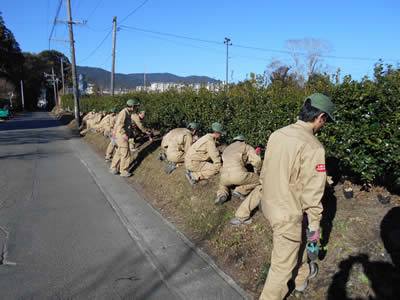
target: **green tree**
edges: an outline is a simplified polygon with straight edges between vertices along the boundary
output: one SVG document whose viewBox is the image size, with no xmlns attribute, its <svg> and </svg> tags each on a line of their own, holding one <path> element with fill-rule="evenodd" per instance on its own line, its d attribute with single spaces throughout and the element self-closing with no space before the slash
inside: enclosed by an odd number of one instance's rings
<svg viewBox="0 0 400 300">
<path fill-rule="evenodd" d="M 5 78 L 16 84 L 19 82 L 21 74 L 21 67 L 23 63 L 24 58 L 21 52 L 19 45 L 14 36 L 12 32 L 6 26 L 0 11 L 0 76 Z"/>
</svg>

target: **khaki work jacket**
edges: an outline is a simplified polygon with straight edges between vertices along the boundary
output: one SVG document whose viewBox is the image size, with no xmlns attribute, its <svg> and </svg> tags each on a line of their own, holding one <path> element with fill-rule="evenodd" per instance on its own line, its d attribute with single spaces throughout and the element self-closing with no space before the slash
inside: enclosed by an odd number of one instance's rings
<svg viewBox="0 0 400 300">
<path fill-rule="evenodd" d="M 236 170 L 244 172 L 248 172 L 245 166 L 250 163 L 254 168 L 254 172 L 258 174 L 260 170 L 261 166 L 261 159 L 256 153 L 254 148 L 244 142 L 236 141 L 228 146 L 223 152 L 222 157 L 223 164 L 221 173 L 226 172 L 232 172 Z"/>
<path fill-rule="evenodd" d="M 140 118 L 138 114 L 132 114 L 131 117 L 132 126 L 131 124 L 132 131 L 131 132 L 131 137 L 134 137 L 138 135 L 139 134 L 138 130 L 139 130 L 146 135 L 149 130 L 144 127 Z"/>
<path fill-rule="evenodd" d="M 82 120 L 82 121 L 86 121 L 92 119 L 96 114 L 97 113 L 90 112 L 84 116 Z"/>
<path fill-rule="evenodd" d="M 108 114 L 102 119 L 97 128 L 102 132 L 111 132 L 112 129 L 114 125 L 116 117 L 110 114 Z"/>
<path fill-rule="evenodd" d="M 187 152 L 192 144 L 192 135 L 190 130 L 185 128 L 176 128 L 167 133 L 163 138 L 161 147 L 162 146 L 164 149 L 168 148 L 173 151 L 183 152 L 187 153 Z"/>
<path fill-rule="evenodd" d="M 273 228 L 292 228 L 291 230 L 302 230 L 297 225 L 302 223 L 303 212 L 307 213 L 309 222 L 309 228 L 314 231 L 319 230 L 320 222 L 323 209 L 321 202 L 324 191 L 326 180 L 325 157 L 325 150 L 313 133 L 312 127 L 305 122 L 299 120 L 296 123 L 280 129 L 274 132 L 270 137 L 268 142 L 263 165 L 262 175 L 263 193 L 262 202 L 263 212 Z"/>
<path fill-rule="evenodd" d="M 121 110 L 116 119 L 114 127 L 114 132 L 118 141 L 120 139 L 121 143 L 125 136 L 129 136 L 131 132 L 131 113 L 128 108 L 123 108 L 125 109 Z"/>
<path fill-rule="evenodd" d="M 211 159 L 214 165 L 218 165 L 221 166 L 221 159 L 218 151 L 216 147 L 215 141 L 212 134 L 207 134 L 202 137 L 191 146 L 188 151 L 185 157 L 185 162 L 186 160 L 193 161 L 207 161 Z"/>
</svg>

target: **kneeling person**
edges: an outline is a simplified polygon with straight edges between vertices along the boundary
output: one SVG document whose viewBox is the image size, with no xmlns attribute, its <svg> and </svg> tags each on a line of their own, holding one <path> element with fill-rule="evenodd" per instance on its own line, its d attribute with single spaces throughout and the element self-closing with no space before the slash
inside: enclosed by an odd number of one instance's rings
<svg viewBox="0 0 400 300">
<path fill-rule="evenodd" d="M 240 135 L 235 137 L 232 144 L 229 145 L 224 151 L 222 157 L 223 165 L 221 169 L 221 173 L 220 182 L 215 203 L 216 204 L 221 204 L 228 199 L 230 192 L 230 187 L 237 186 L 232 194 L 238 197 L 242 200 L 259 184 L 259 176 L 258 176 L 261 166 L 261 159 L 255 151 L 255 149 L 246 143 L 244 137 Z M 248 172 L 246 167 L 249 163 L 253 166 L 254 172 Z"/>
<path fill-rule="evenodd" d="M 169 174 L 175 169 L 177 168 L 178 164 L 184 163 L 185 159 L 185 155 L 188 151 L 193 142 L 193 136 L 198 129 L 199 125 L 196 123 L 191 123 L 185 128 L 178 128 L 174 129 L 169 132 L 163 137 L 161 147 L 167 152 L 159 154 L 159 160 L 168 160 L 168 165 L 166 168 L 166 173 Z"/>
<path fill-rule="evenodd" d="M 223 127 L 220 123 L 216 122 L 212 124 L 212 133 L 207 134 L 201 138 L 190 147 L 185 157 L 186 176 L 190 183 L 193 184 L 197 183 L 200 179 L 207 179 L 214 175 L 218 173 L 221 167 L 221 160 L 219 152 L 216 146 L 215 141 L 225 134 Z M 211 159 L 212 163 L 208 161 Z"/>
</svg>

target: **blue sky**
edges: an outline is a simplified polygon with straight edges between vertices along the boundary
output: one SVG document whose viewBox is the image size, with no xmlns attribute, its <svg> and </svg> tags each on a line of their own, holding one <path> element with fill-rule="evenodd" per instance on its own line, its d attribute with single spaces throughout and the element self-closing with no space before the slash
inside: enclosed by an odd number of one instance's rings
<svg viewBox="0 0 400 300">
<path fill-rule="evenodd" d="M 284 45 L 287 40 L 311 38 L 324 40 L 332 46 L 332 50 L 324 55 L 347 58 L 324 58 L 324 64 L 329 66 L 328 73 L 333 73 L 340 67 L 342 75 L 351 74 L 357 81 L 366 75 L 371 77 L 374 63 L 381 57 L 386 62 L 396 65 L 400 60 L 400 41 L 397 37 L 400 26 L 400 0 L 330 1 L 279 1 L 255 0 L 251 1 L 219 0 L 215 1 L 165 0 L 71 0 L 73 19 L 77 21 L 88 20 L 87 25 L 74 25 L 77 65 L 99 67 L 107 70 L 111 70 L 112 36 L 111 30 L 113 17 L 117 16 L 119 29 L 117 36 L 116 73 L 141 73 L 146 69 L 146 73 L 167 72 L 182 76 L 197 75 L 204 75 L 224 80 L 226 69 L 226 48 L 223 42 L 225 37 L 231 38 L 233 45 L 229 49 L 229 80 L 237 81 L 246 79 L 250 71 L 260 75 L 275 58 L 289 64 L 293 63 L 291 56 L 282 52 L 288 50 Z M 49 48 L 49 38 L 58 5 L 60 0 L 4 1 L 0 9 L 7 27 L 12 30 L 23 51 L 38 53 Z M 68 29 L 66 24 L 57 24 L 54 29 L 53 38 L 68 39 Z M 57 41 L 51 41 L 50 48 L 62 52 L 70 58 L 69 44 Z M 133 27 L 150 31 L 171 34 L 220 43 L 210 43 L 135 30 L 127 27 Z M 58 19 L 67 20 L 66 0 L 63 1 Z M 263 51 L 242 48 L 237 45 L 263 48 Z M 137 12 L 127 16 L 143 3 Z"/>
</svg>

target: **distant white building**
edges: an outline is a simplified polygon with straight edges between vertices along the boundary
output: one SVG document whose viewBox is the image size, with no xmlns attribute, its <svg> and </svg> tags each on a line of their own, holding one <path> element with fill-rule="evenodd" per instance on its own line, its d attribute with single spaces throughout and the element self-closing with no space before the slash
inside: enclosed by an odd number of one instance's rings
<svg viewBox="0 0 400 300">
<path fill-rule="evenodd" d="M 192 88 L 194 91 L 198 91 L 202 88 L 206 88 L 208 90 L 217 91 L 221 88 L 219 84 L 211 83 L 212 82 L 202 83 L 186 84 L 182 83 L 160 82 L 153 82 L 150 87 L 146 87 L 146 90 L 154 92 L 162 92 L 166 91 L 170 89 L 176 89 L 179 91 L 186 87 Z M 139 91 L 143 90 L 143 86 L 139 86 L 135 88 L 137 89 L 135 90 Z"/>
</svg>

